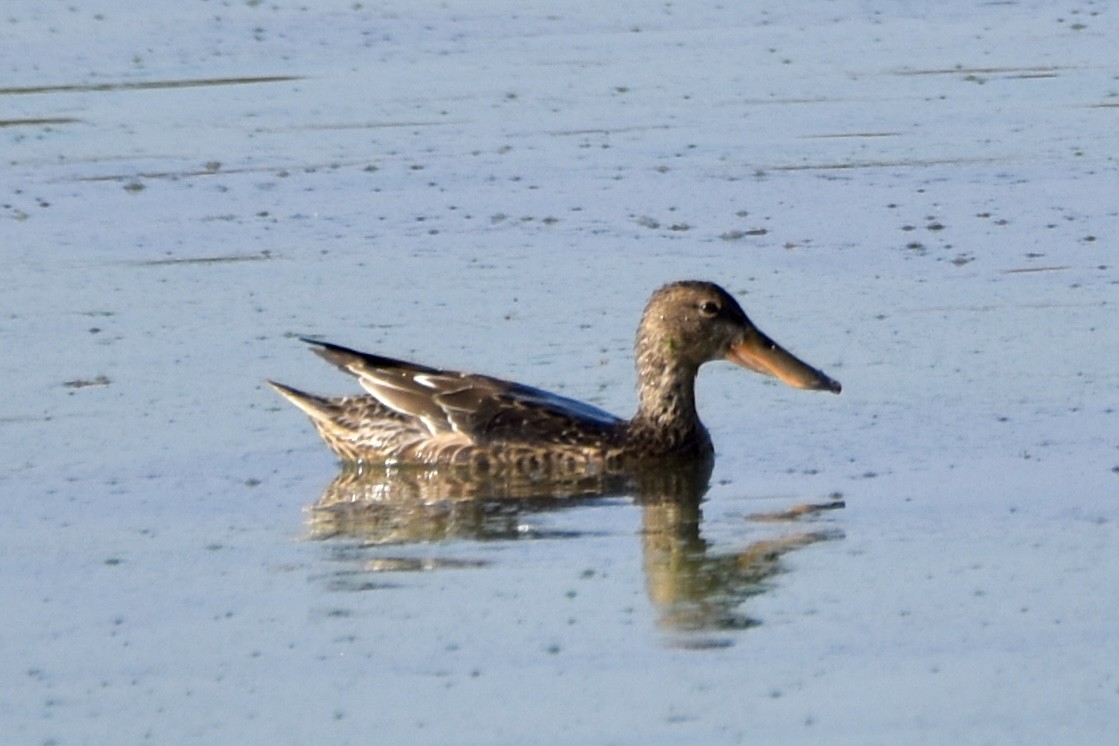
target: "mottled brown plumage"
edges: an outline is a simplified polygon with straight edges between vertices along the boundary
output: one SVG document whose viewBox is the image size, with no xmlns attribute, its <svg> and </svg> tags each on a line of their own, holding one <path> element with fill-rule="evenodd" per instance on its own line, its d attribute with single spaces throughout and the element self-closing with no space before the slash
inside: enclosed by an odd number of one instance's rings
<svg viewBox="0 0 1119 746">
<path fill-rule="evenodd" d="M 626 421 L 593 406 L 524 385 L 482 375 L 443 370 L 364 353 L 327 343 L 307 340 L 323 358 L 356 377 L 368 394 L 336 398 L 320 397 L 269 381 L 278 392 L 307 414 L 325 441 L 347 463 L 459 464 L 485 468 L 515 467 L 546 471 L 608 470 L 646 459 L 702 459 L 712 455 L 711 440 L 696 411 L 694 384 L 700 365 L 721 358 L 778 378 L 794 387 L 840 392 L 839 383 L 791 355 L 758 330 L 728 293 L 713 283 L 689 281 L 664 285 L 651 296 L 642 317 L 636 341 L 639 405 L 635 417 Z"/>
</svg>

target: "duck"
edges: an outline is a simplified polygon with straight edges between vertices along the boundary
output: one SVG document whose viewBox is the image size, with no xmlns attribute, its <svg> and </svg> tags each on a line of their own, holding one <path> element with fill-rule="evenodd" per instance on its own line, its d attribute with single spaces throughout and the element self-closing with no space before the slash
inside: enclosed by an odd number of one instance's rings
<svg viewBox="0 0 1119 746">
<path fill-rule="evenodd" d="M 755 326 L 732 295 L 715 283 L 704 281 L 676 281 L 654 290 L 643 311 L 635 340 L 638 406 L 632 418 L 624 419 L 592 405 L 531 386 L 481 374 L 442 369 L 363 352 L 316 339 L 302 338 L 323 359 L 356 378 L 365 394 L 335 397 L 316 395 L 270 380 L 266 383 L 310 418 L 318 433 L 345 465 L 458 465 L 484 469 L 512 468 L 564 473 L 610 470 L 651 462 L 687 462 L 714 458 L 713 440 L 696 412 L 695 381 L 701 365 L 722 359 L 800 389 L 841 393 L 840 383 L 787 351 Z"/>
</svg>

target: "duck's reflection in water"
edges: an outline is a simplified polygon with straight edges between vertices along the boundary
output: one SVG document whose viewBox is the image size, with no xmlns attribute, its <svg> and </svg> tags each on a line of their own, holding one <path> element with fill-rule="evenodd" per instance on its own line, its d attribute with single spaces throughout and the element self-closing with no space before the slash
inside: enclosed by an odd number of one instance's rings
<svg viewBox="0 0 1119 746">
<path fill-rule="evenodd" d="M 478 562 L 387 555 L 375 546 L 425 544 L 451 539 L 485 541 L 576 536 L 585 533 L 532 529 L 531 515 L 624 498 L 634 499 L 642 510 L 641 538 L 647 591 L 663 628 L 679 631 L 711 631 L 749 628 L 759 622 L 741 613 L 744 600 L 765 591 L 771 578 L 781 570 L 781 556 L 792 550 L 821 541 L 841 538 L 843 533 L 823 523 L 811 528 L 797 523 L 817 517 L 822 510 L 843 506 L 839 500 L 754 517 L 773 524 L 766 537 L 741 548 L 714 548 L 702 537 L 702 499 L 708 488 L 711 462 L 664 465 L 617 473 L 562 475 L 516 471 L 482 472 L 446 467 L 379 467 L 343 470 L 309 509 L 311 538 L 331 541 L 333 558 L 361 567 L 344 574 L 357 575 L 394 570 L 414 570 L 483 565 Z M 332 588 L 368 589 L 385 585 L 368 581 L 341 583 L 335 578 Z"/>
</svg>

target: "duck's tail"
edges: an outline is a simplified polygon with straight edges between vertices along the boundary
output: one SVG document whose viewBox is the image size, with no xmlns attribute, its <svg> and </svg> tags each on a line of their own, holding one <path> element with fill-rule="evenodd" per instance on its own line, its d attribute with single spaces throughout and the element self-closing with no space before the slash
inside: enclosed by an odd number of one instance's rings
<svg viewBox="0 0 1119 746">
<path fill-rule="evenodd" d="M 326 424 L 334 422 L 337 418 L 339 413 L 339 406 L 336 402 L 328 398 L 315 395 L 287 386 L 268 379 L 266 383 L 311 418 L 313 422 Z"/>
</svg>

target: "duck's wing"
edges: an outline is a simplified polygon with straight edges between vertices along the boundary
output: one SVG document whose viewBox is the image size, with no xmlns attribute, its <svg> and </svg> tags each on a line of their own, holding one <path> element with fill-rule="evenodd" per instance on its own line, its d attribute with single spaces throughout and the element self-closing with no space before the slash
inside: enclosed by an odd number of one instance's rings
<svg viewBox="0 0 1119 746">
<path fill-rule="evenodd" d="M 314 346 L 317 354 L 357 378 L 363 388 L 389 409 L 420 422 L 433 436 L 446 433 L 460 433 L 479 443 L 497 440 L 582 442 L 600 436 L 622 422 L 618 417 L 591 405 L 528 386 L 483 375 L 442 370 L 354 350 L 337 345 L 311 340 L 303 340 Z"/>
<path fill-rule="evenodd" d="M 463 426 L 480 443 L 500 441 L 547 445 L 552 444 L 591 445 L 598 443 L 621 422 L 620 418 L 589 404 L 521 384 L 479 375 L 459 374 L 457 390 L 447 390 L 439 396 L 440 404 L 449 412 L 456 427 Z"/>
</svg>

